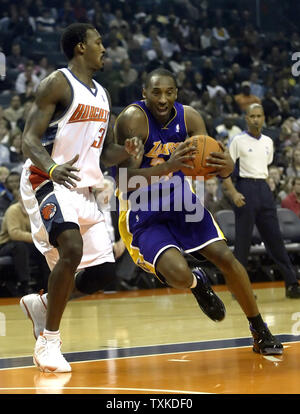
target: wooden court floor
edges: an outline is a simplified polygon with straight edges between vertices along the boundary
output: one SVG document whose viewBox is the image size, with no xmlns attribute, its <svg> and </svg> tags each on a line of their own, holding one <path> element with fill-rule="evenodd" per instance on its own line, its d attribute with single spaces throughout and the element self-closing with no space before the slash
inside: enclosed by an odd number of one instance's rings
<svg viewBox="0 0 300 414">
<path fill-rule="evenodd" d="M 61 324 L 62 350 L 72 367 L 72 373 L 60 374 L 42 373 L 33 366 L 32 357 L 34 342 L 31 323 L 23 314 L 18 304 L 18 298 L 0 298 L 0 394 L 175 394 L 181 395 L 210 394 L 300 394 L 300 300 L 285 299 L 283 282 L 268 282 L 253 285 L 260 310 L 273 334 L 278 335 L 284 344 L 284 354 L 280 356 L 263 356 L 255 354 L 252 350 L 248 323 L 238 304 L 224 286 L 214 287 L 224 302 L 227 310 L 226 319 L 215 324 L 202 313 L 191 292 L 172 289 L 141 290 L 136 292 L 120 292 L 112 294 L 99 294 L 69 302 Z"/>
</svg>

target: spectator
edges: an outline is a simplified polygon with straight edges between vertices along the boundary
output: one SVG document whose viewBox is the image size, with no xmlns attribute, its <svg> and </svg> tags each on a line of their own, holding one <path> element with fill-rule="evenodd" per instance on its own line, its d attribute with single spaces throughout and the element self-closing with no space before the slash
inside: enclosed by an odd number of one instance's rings
<svg viewBox="0 0 300 414">
<path fill-rule="evenodd" d="M 133 28 L 133 39 L 137 41 L 140 45 L 141 47 L 147 38 L 144 33 L 142 25 L 138 23 L 136 23 L 136 24 Z"/>
<path fill-rule="evenodd" d="M 211 40 L 212 38 L 212 34 L 211 29 L 208 28 L 207 27 L 201 35 L 200 38 L 200 43 L 203 51 L 204 51 L 209 48 L 210 48 L 212 44 Z"/>
<path fill-rule="evenodd" d="M 228 42 L 224 47 L 224 57 L 225 61 L 231 64 L 232 63 L 239 52 L 239 48 L 238 50 L 236 39 L 232 38 L 230 38 Z"/>
<path fill-rule="evenodd" d="M 287 194 L 286 189 L 286 182 L 284 178 L 283 170 L 276 165 L 273 164 L 268 167 L 268 176 L 269 178 L 273 178 L 275 185 L 275 189 L 274 191 L 275 197 L 276 200 L 277 198 L 281 200 L 286 197 Z"/>
<path fill-rule="evenodd" d="M 242 113 L 245 113 L 247 107 L 252 104 L 255 103 L 261 104 L 261 100 L 256 96 L 251 94 L 250 91 L 250 82 L 246 81 L 243 81 L 241 85 L 241 92 L 234 97 L 237 104 L 238 104 L 239 108 Z"/>
<path fill-rule="evenodd" d="M 48 33 L 52 33 L 55 31 L 56 27 L 56 22 L 52 14 L 50 9 L 45 7 L 42 11 L 42 15 L 36 18 L 36 25 L 37 31 L 42 32 Z"/>
<path fill-rule="evenodd" d="M 216 130 L 218 134 L 222 133 L 223 132 L 227 132 L 228 138 L 231 139 L 236 135 L 242 132 L 241 128 L 240 128 L 236 125 L 235 124 L 235 118 L 231 115 L 229 115 L 224 118 L 224 122 L 221 124 L 216 126 Z"/>
<path fill-rule="evenodd" d="M 221 25 L 223 24 L 219 23 L 212 29 L 212 36 L 219 42 L 225 42 L 229 40 L 230 38 L 229 34 L 226 28 Z"/>
<path fill-rule="evenodd" d="M 292 211 L 300 218 L 300 176 L 298 177 L 294 177 L 292 183 L 292 190 L 281 202 L 281 207 L 289 209 Z"/>
<path fill-rule="evenodd" d="M 28 59 L 24 56 L 22 54 L 21 47 L 19 43 L 13 43 L 11 48 L 11 52 L 7 57 L 7 68 L 9 69 L 16 70 L 20 72 L 24 71 L 26 63 Z"/>
<path fill-rule="evenodd" d="M 40 81 L 50 74 L 55 68 L 54 67 L 54 66 L 49 64 L 48 59 L 46 56 L 43 56 L 39 61 L 39 62 L 34 68 L 34 73 Z"/>
<path fill-rule="evenodd" d="M 116 37 L 112 38 L 109 45 L 106 50 L 107 57 L 110 58 L 114 65 L 115 64 L 120 65 L 122 61 L 129 58 L 127 50 L 122 46 L 119 44 L 119 40 Z"/>
<path fill-rule="evenodd" d="M 7 146 L 1 143 L 0 144 L 0 165 L 9 165 L 10 161 L 10 155 L 9 150 Z"/>
<path fill-rule="evenodd" d="M 49 270 L 44 257 L 36 248 L 33 243 L 29 219 L 23 204 L 19 191 L 18 190 L 13 192 L 17 202 L 8 207 L 4 215 L 0 235 L 0 256 L 12 256 L 16 279 L 18 280 L 14 281 L 10 280 L 10 287 L 16 285 L 17 289 L 13 291 L 15 294 L 20 295 L 31 293 L 34 291 L 30 288 L 31 274 L 31 264 L 34 259 L 34 263 L 39 265 L 40 288 L 46 288 Z"/>
<path fill-rule="evenodd" d="M 75 18 L 74 9 L 70 0 L 65 0 L 63 4 L 63 7 L 59 8 L 57 14 L 57 21 L 60 27 L 65 27 L 74 22 Z"/>
<path fill-rule="evenodd" d="M 281 111 L 280 110 L 280 106 L 274 96 L 274 94 L 273 90 L 269 88 L 265 93 L 265 95 L 262 101 L 262 103 L 265 113 L 266 118 L 266 122 L 269 127 L 272 126 L 279 126 L 279 125 L 282 121 Z"/>
<path fill-rule="evenodd" d="M 10 163 L 15 164 L 19 164 L 23 165 L 23 160 L 24 162 L 22 151 L 22 133 L 20 129 L 19 128 L 15 128 L 11 133 L 9 150 L 10 152 Z"/>
<path fill-rule="evenodd" d="M 10 172 L 7 177 L 4 183 L 5 187 L 5 188 L 0 194 L 0 216 L 3 216 L 5 212 L 10 205 L 15 202 L 14 195 L 15 192 L 19 190 L 20 184 L 20 174 L 15 172 Z"/>
<path fill-rule="evenodd" d="M 75 0 L 73 9 L 75 20 L 79 22 L 85 22 L 87 18 L 87 12 L 85 7 L 82 3 L 82 0 Z"/>
<path fill-rule="evenodd" d="M 281 205 L 281 201 L 282 201 L 278 195 L 278 193 L 275 180 L 272 176 L 269 176 L 266 180 L 267 184 L 268 184 L 271 191 L 273 195 L 273 199 L 276 206 L 277 207 L 279 207 Z"/>
<path fill-rule="evenodd" d="M 289 178 L 290 176 L 295 177 L 300 177 L 300 147 L 299 149 L 295 148 L 292 155 L 292 160 L 291 165 L 287 167 L 286 172 L 286 174 Z"/>
<path fill-rule="evenodd" d="M 9 121 L 7 121 L 4 117 L 0 122 L 0 144 L 3 145 L 8 145 L 10 137 L 10 126 Z"/>
<path fill-rule="evenodd" d="M 264 95 L 264 87 L 261 85 L 257 72 L 252 72 L 250 76 L 250 92 L 251 94 L 256 96 L 261 99 L 263 99 Z"/>
<path fill-rule="evenodd" d="M 216 203 L 219 201 L 218 188 L 218 180 L 215 176 L 211 178 L 206 180 L 205 183 L 205 191 L 204 204 L 205 208 L 206 208 L 213 213 L 215 210 Z"/>
<path fill-rule="evenodd" d="M 226 91 L 223 86 L 220 85 L 217 78 L 213 78 L 207 85 L 207 88 L 210 98 L 213 98 L 217 96 L 221 97 L 226 95 L 227 94 Z"/>
<path fill-rule="evenodd" d="M 4 190 L 5 192 L 6 187 L 5 186 L 5 182 L 9 174 L 9 170 L 8 168 L 4 166 L 0 166 L 0 195 Z"/>
<path fill-rule="evenodd" d="M 184 71 L 185 69 L 185 64 L 182 58 L 182 54 L 180 53 L 181 52 L 175 51 L 172 56 L 168 63 L 170 68 L 172 72 L 176 75 L 180 72 Z"/>
<path fill-rule="evenodd" d="M 159 39 L 161 48 L 163 55 L 164 60 L 168 60 L 173 56 L 174 52 L 181 52 L 181 49 L 179 45 L 172 37 L 171 32 L 167 32 L 167 33 L 166 37 L 163 37 Z"/>
<path fill-rule="evenodd" d="M 119 8 L 115 10 L 113 19 L 111 20 L 109 24 L 109 28 L 115 27 L 119 29 L 123 26 L 125 26 L 129 31 L 129 26 L 127 22 L 125 21 L 123 17 L 123 13 L 121 9 Z"/>
<path fill-rule="evenodd" d="M 145 51 L 147 57 L 150 61 L 154 60 L 163 62 L 164 55 L 162 49 L 160 39 L 158 35 L 158 28 L 154 25 L 150 25 L 147 38 L 146 39 L 142 46 Z"/>
<path fill-rule="evenodd" d="M 234 59 L 234 63 L 240 64 L 239 65 L 243 68 L 251 68 L 253 61 L 252 59 L 250 50 L 248 46 L 244 45 L 245 46 L 242 46 L 241 50 L 236 56 Z"/>
<path fill-rule="evenodd" d="M 28 98 L 35 95 L 35 92 L 40 82 L 38 77 L 34 74 L 34 66 L 32 61 L 30 61 L 26 63 L 25 71 L 20 73 L 18 76 L 16 80 L 15 87 L 16 92 L 20 95 L 25 98 Z"/>
<path fill-rule="evenodd" d="M 122 105 L 127 105 L 135 99 L 135 88 L 136 82 L 138 78 L 138 71 L 132 67 L 130 59 L 125 59 L 122 63 L 121 65 L 120 74 L 122 81 L 120 85 L 121 88 L 120 93 L 120 99 L 122 103 Z"/>
<path fill-rule="evenodd" d="M 21 103 L 21 100 L 19 95 L 17 94 L 13 94 L 11 98 L 10 105 L 8 108 L 4 110 L 4 116 L 10 123 L 11 128 L 15 128 L 17 124 L 18 120 L 22 118 L 24 111 L 24 109 Z"/>
</svg>

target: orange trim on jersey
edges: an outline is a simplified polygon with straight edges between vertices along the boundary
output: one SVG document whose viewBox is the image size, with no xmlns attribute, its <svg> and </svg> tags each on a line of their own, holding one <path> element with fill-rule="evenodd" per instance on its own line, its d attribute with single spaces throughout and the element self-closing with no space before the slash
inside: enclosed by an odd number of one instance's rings
<svg viewBox="0 0 300 414">
<path fill-rule="evenodd" d="M 50 179 L 49 175 L 35 166 L 31 165 L 33 166 L 28 167 L 31 172 L 30 177 L 29 175 L 29 180 L 32 186 L 33 190 L 34 190 L 38 187 L 45 181 Z"/>
<path fill-rule="evenodd" d="M 102 108 L 89 105 L 82 104 L 78 104 L 77 108 L 76 108 L 71 117 L 67 123 L 73 123 L 91 121 L 100 122 L 104 122 L 108 121 L 110 111 Z"/>
</svg>

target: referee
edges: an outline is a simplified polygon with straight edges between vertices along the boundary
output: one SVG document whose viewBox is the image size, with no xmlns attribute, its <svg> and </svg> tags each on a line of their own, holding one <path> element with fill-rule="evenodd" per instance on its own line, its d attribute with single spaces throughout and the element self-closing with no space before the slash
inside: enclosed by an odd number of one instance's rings
<svg viewBox="0 0 300 414">
<path fill-rule="evenodd" d="M 300 289 L 295 271 L 285 248 L 279 225 L 276 208 L 271 191 L 266 181 L 268 174 L 268 165 L 272 163 L 274 150 L 272 139 L 261 132 L 265 120 L 263 108 L 260 104 L 254 103 L 247 107 L 246 115 L 247 130 L 237 135 L 230 140 L 228 145 L 230 154 L 236 165 L 238 175 L 235 187 L 230 177 L 222 181 L 228 191 L 234 204 L 235 218 L 235 242 L 234 253 L 238 260 L 246 267 L 251 243 L 253 229 L 255 224 L 266 247 L 267 251 L 278 267 L 284 279 L 286 288 L 286 298 L 300 298 Z"/>
</svg>

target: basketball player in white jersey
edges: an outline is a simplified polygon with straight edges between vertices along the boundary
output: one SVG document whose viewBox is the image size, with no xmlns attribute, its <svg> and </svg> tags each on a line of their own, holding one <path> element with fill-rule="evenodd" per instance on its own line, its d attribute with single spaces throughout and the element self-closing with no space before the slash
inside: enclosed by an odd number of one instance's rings
<svg viewBox="0 0 300 414">
<path fill-rule="evenodd" d="M 107 166 L 115 165 L 142 151 L 142 145 L 137 138 L 127 140 L 123 147 L 113 143 L 112 129 L 109 125 L 110 105 L 108 94 L 92 77 L 95 72 L 102 68 L 105 50 L 100 35 L 94 27 L 88 24 L 75 23 L 65 29 L 61 39 L 61 46 L 68 60 L 68 67 L 54 72 L 41 82 L 37 92 L 35 102 L 28 116 L 23 135 L 23 152 L 28 158 L 24 166 L 21 181 L 21 195 L 30 218 L 33 237 L 36 246 L 45 256 L 51 270 L 48 286 L 47 307 L 44 299 L 38 295 L 27 295 L 21 299 L 21 305 L 33 322 L 35 335 L 37 339 L 33 357 L 35 365 L 41 370 L 47 372 L 69 372 L 72 368 L 60 352 L 61 343 L 59 329 L 63 312 L 72 292 L 77 291 L 88 294 L 102 289 L 114 275 L 114 256 L 102 213 L 98 209 L 92 189 L 102 186 L 103 176 L 99 166 L 100 160 Z M 39 335 L 39 322 L 41 326 L 46 315 L 46 322 L 44 331 Z M 37 308 L 45 303 L 44 315 L 39 315 Z"/>
</svg>

